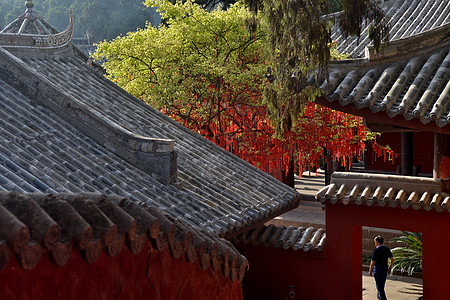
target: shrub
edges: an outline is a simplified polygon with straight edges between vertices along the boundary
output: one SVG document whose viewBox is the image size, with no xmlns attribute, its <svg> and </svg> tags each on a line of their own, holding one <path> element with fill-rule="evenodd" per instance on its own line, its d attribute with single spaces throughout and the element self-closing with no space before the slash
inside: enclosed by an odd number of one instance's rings
<svg viewBox="0 0 450 300">
<path fill-rule="evenodd" d="M 402 235 L 398 237 L 392 239 L 391 242 L 401 243 L 403 246 L 393 248 L 392 251 L 394 258 L 394 263 L 393 270 L 399 268 L 403 272 L 407 272 L 410 277 L 415 271 L 422 271 L 422 235 L 421 233 L 402 231 Z"/>
</svg>

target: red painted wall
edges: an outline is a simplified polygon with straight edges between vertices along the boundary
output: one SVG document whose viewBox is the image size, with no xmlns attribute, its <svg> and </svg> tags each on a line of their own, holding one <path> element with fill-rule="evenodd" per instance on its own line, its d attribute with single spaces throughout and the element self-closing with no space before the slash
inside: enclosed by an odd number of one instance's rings
<svg viewBox="0 0 450 300">
<path fill-rule="evenodd" d="M 366 226 L 419 232 L 423 233 L 423 269 L 424 299 L 442 299 L 443 295 L 450 295 L 450 286 L 446 282 L 448 278 L 447 270 L 450 266 L 450 262 L 442 257 L 442 253 L 450 252 L 450 237 L 447 230 L 450 225 L 450 220 L 448 211 L 441 212 L 408 209 L 384 207 L 372 207 L 351 205 L 345 206 L 340 204 L 326 206 L 327 212 L 326 218 L 327 226 L 327 250 L 328 258 L 332 261 L 343 258 L 347 261 L 352 260 L 351 268 L 344 268 L 334 284 L 345 285 L 345 297 L 352 295 L 351 299 L 361 299 L 361 254 L 353 248 L 357 255 L 352 258 L 347 254 L 352 252 L 351 244 L 361 250 L 362 239 L 361 227 Z M 352 278 L 351 282 L 346 282 L 344 278 Z"/>
<path fill-rule="evenodd" d="M 439 178 L 446 179 L 450 178 L 450 157 L 448 156 L 442 156 L 441 162 L 440 163 L 440 167 Z"/>
<path fill-rule="evenodd" d="M 0 271 L 0 299 L 67 299 L 162 299 L 166 300 L 175 299 L 242 299 L 242 286 L 240 282 L 233 282 L 223 276 L 220 272 L 216 273 L 210 270 L 204 271 L 197 263 L 188 263 L 185 258 L 174 259 L 167 247 L 162 252 L 157 252 L 146 246 L 139 255 L 132 255 L 126 247 L 117 257 L 112 258 L 103 253 L 95 264 L 87 264 L 81 256 L 79 250 L 73 250 L 72 257 L 64 267 L 57 267 L 50 260 L 49 255 L 44 255 L 38 265 L 30 271 L 24 271 L 18 264 L 16 260 L 12 259 L 5 269 Z"/>
<path fill-rule="evenodd" d="M 271 248 L 263 246 L 258 246 L 238 244 L 236 246 L 241 253 L 249 259 L 250 267 L 245 276 L 243 282 L 243 287 L 244 299 L 289 299 L 289 286 L 293 286 L 293 290 L 296 295 L 296 299 L 328 299 L 319 296 L 323 295 L 324 279 L 328 276 L 327 273 L 332 271 L 328 265 L 328 261 L 323 257 L 317 257 L 305 256 L 305 252 L 302 250 L 297 251 Z"/>
<path fill-rule="evenodd" d="M 397 170 L 397 166 L 401 165 L 401 133 L 391 132 L 381 133 L 381 136 L 377 137 L 377 143 L 384 146 L 388 144 L 397 155 L 393 162 L 386 160 L 385 162 L 383 157 L 375 158 L 370 144 L 366 153 L 366 169 L 373 170 L 378 170 L 396 172 Z M 434 132 L 417 132 L 413 134 L 413 160 L 414 166 L 420 166 L 421 173 L 433 173 Z"/>
<path fill-rule="evenodd" d="M 295 299 L 362 299 L 362 226 L 366 226 L 400 230 L 423 232 L 423 269 L 424 299 L 443 299 L 443 295 L 450 295 L 450 287 L 448 283 L 450 262 L 443 253 L 450 253 L 450 236 L 447 231 L 450 226 L 450 219 L 449 212 L 445 211 L 441 213 L 430 211 L 385 207 L 372 206 L 374 207 L 336 204 L 329 204 L 326 208 L 326 228 L 327 236 L 325 258 L 308 257 L 308 253 L 289 251 L 278 249 L 237 244 L 238 249 L 249 259 L 250 269 L 243 280 L 244 299 L 286 299 L 289 285 L 294 285 L 294 290 L 297 296 Z"/>
</svg>

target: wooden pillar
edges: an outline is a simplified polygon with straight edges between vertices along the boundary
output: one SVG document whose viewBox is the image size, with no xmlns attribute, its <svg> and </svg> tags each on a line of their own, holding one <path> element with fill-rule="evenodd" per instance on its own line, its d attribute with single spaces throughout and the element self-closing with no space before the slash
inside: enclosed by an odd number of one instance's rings
<svg viewBox="0 0 450 300">
<path fill-rule="evenodd" d="M 440 163 L 442 158 L 441 151 L 442 142 L 441 139 L 441 134 L 439 133 L 435 133 L 434 136 L 434 148 L 433 167 L 433 178 L 438 179 L 436 178 L 440 178 Z"/>
<path fill-rule="evenodd" d="M 324 150 L 324 156 L 327 163 L 326 162 L 325 175 L 325 185 L 329 185 L 331 181 L 331 176 L 334 171 L 334 166 L 331 153 L 327 151 L 326 147 Z"/>
<path fill-rule="evenodd" d="M 413 175 L 413 133 L 411 132 L 402 132 L 401 137 L 401 174 L 410 176 Z"/>
<path fill-rule="evenodd" d="M 294 161 L 292 158 L 289 163 L 287 172 L 286 173 L 283 169 L 281 175 L 281 181 L 285 184 L 289 186 L 294 188 L 295 186 L 295 178 L 294 176 L 295 172 L 295 168 Z"/>
</svg>

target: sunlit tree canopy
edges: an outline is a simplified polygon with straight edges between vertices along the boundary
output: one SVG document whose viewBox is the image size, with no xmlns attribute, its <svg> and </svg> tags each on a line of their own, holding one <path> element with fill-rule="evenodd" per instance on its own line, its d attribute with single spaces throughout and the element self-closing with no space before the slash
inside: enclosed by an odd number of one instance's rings
<svg viewBox="0 0 450 300">
<path fill-rule="evenodd" d="M 298 162 L 301 168 L 322 160 L 325 148 L 337 159 L 341 158 L 345 164 L 352 157 L 363 158 L 365 146 L 364 141 L 371 136 L 365 129 L 360 118 L 315 105 L 311 101 L 320 94 L 315 87 L 304 85 L 304 79 L 300 75 L 285 88 L 274 71 L 281 68 L 279 50 L 273 51 L 269 22 L 266 14 L 253 14 L 243 2 L 232 4 L 227 10 L 217 9 L 209 11 L 191 1 L 172 3 L 166 0 L 145 1 L 146 5 L 158 7 L 164 20 L 163 24 L 157 28 L 149 26 L 108 42 L 100 43 L 94 57 L 103 62 L 109 78 L 134 95 L 226 149 L 266 171 L 285 170 L 292 159 Z M 278 102 L 280 93 L 288 92 L 290 88 L 298 89 L 287 102 Z M 332 44 L 326 40 L 327 60 L 333 55 Z M 308 60 L 307 51 L 301 53 L 291 52 Z"/>
</svg>

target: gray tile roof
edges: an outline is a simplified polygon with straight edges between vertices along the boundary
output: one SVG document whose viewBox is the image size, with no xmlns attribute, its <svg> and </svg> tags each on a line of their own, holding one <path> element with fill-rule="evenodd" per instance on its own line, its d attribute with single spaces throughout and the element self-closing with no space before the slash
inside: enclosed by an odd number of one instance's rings
<svg viewBox="0 0 450 300">
<path fill-rule="evenodd" d="M 331 63 L 329 67 L 329 77 L 319 79 L 316 83 L 324 93 L 325 100 L 320 104 L 331 105 L 367 117 L 367 111 L 372 114 L 383 113 L 389 118 L 402 117 L 405 121 L 418 120 L 424 124 L 434 122 L 436 129 L 446 126 L 450 121 L 450 41 L 449 37 L 450 29 L 450 1 L 429 1 L 409 0 L 407 1 L 394 1 L 393 9 L 401 4 L 402 9 L 394 9 L 396 13 L 392 15 L 391 33 L 392 39 L 387 48 L 375 54 L 371 45 L 366 49 L 369 56 L 364 59 L 350 59 Z M 350 38 L 340 43 L 345 44 L 351 41 Z M 311 83 L 315 82 L 311 77 Z"/>
<path fill-rule="evenodd" d="M 390 118 L 401 116 L 407 121 L 415 119 L 420 120 L 424 125 L 433 122 L 439 127 L 445 127 L 450 121 L 450 85 L 449 81 L 450 75 L 450 45 L 429 53 L 407 59 L 379 64 L 363 63 L 350 63 L 332 66 L 329 79 L 320 84 L 320 88 L 325 92 L 325 99 L 331 103 L 335 102 L 344 107 L 350 105 L 360 110 L 366 108 L 372 113 L 384 112 Z"/>
<path fill-rule="evenodd" d="M 299 194 L 270 176 L 185 128 L 122 90 L 77 58 L 60 55 L 53 58 L 24 58 L 25 64 L 5 51 L 0 51 L 0 180 L 0 190 L 26 192 L 67 193 L 95 192 L 120 195 L 135 201 L 143 201 L 189 226 L 198 227 L 221 236 L 232 235 L 250 226 L 263 222 L 297 206 Z M 170 185 L 161 184 L 156 178 L 118 156 L 116 147 L 108 141 L 101 145 L 85 133 L 99 122 L 104 126 L 99 131 L 110 131 L 115 128 L 142 139 L 146 137 L 175 140 L 174 148 L 178 156 L 178 182 Z M 72 123 L 83 124 L 80 132 Z M 82 119 L 87 115 L 92 119 Z"/>
<path fill-rule="evenodd" d="M 255 246 L 262 245 L 268 247 L 282 248 L 286 250 L 290 249 L 295 251 L 302 250 L 305 252 L 311 251 L 315 253 L 323 253 L 326 242 L 326 236 L 324 228 L 315 229 L 312 227 L 307 228 L 290 226 L 276 226 L 271 224 L 257 227 L 244 233 L 242 233 L 235 237 L 233 241 L 236 243 L 251 244 Z"/>
<path fill-rule="evenodd" d="M 384 9 L 390 30 L 389 38 L 391 41 L 400 39 L 421 33 L 438 27 L 446 23 L 450 22 L 450 1 L 446 0 L 391 0 L 385 2 L 383 8 Z M 365 49 L 370 43 L 368 36 L 368 24 L 363 29 L 359 40 L 355 37 L 351 37 L 345 38 L 337 28 L 333 29 L 332 40 L 337 42 L 336 48 L 340 54 L 347 54 L 352 58 L 363 58 L 365 55 Z"/>
<path fill-rule="evenodd" d="M 441 183 L 441 179 L 436 179 L 406 176 L 372 174 L 336 172 L 332 174 L 331 184 L 323 188 L 316 195 L 316 199 L 324 203 L 351 205 L 365 205 L 370 206 L 393 207 L 399 206 L 404 209 L 423 209 L 427 211 L 434 210 L 438 212 L 450 211 L 450 195 L 447 190 L 442 188 Z"/>
<path fill-rule="evenodd" d="M 93 264 L 104 250 L 111 258 L 116 256 L 127 246 L 132 254 L 139 254 L 145 246 L 153 245 L 156 251 L 161 251 L 167 247 L 175 258 L 185 256 L 188 262 L 199 264 L 205 270 L 210 268 L 215 272 L 219 272 L 234 281 L 241 280 L 248 266 L 248 261 L 233 246 L 230 242 L 212 235 L 208 235 L 192 227 L 188 227 L 173 219 L 168 218 L 149 205 L 135 202 L 120 196 L 91 193 L 79 194 L 21 194 L 14 192 L 0 192 L 0 270 L 5 267 L 13 256 L 17 256 L 20 265 L 27 270 L 34 268 L 44 255 L 48 254 L 56 265 L 63 266 L 70 260 L 73 248 L 80 249 L 85 260 Z"/>
</svg>

